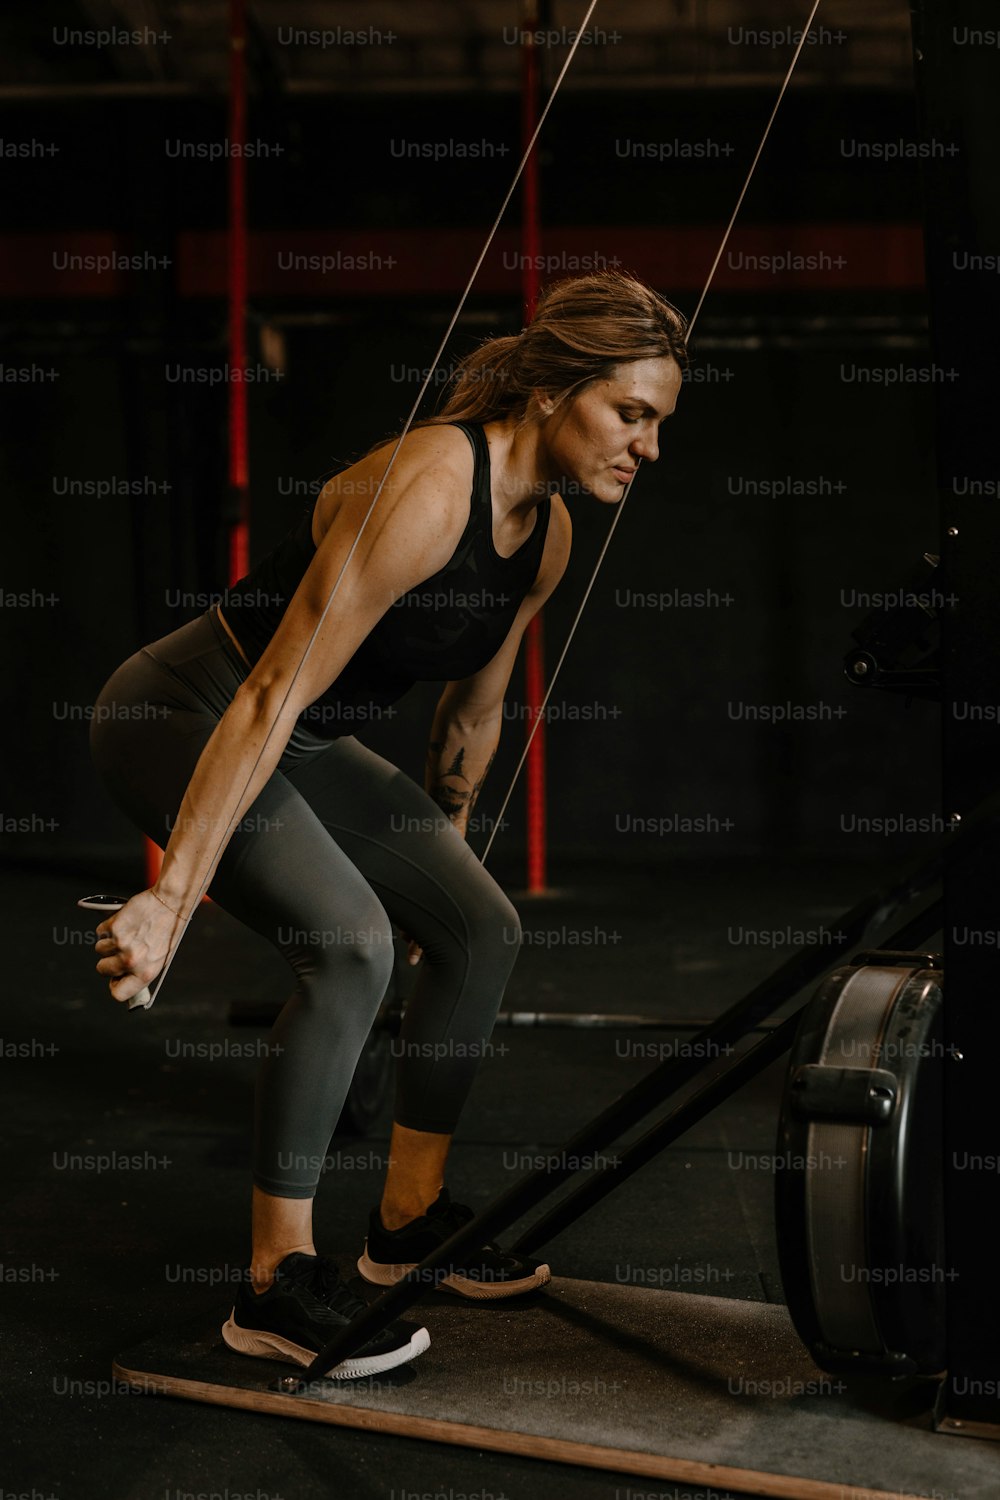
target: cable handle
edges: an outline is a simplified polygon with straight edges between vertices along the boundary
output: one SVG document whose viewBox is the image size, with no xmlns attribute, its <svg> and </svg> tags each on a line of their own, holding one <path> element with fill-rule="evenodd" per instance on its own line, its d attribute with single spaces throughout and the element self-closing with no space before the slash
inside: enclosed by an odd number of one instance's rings
<svg viewBox="0 0 1000 1500">
<path fill-rule="evenodd" d="M 105 894 L 95 894 L 78 899 L 77 907 L 89 910 L 108 911 L 118 911 L 131 899 Z M 127 1001 L 128 1011 L 140 1008 L 147 1009 L 153 1004 L 153 998 L 148 985 Z"/>
</svg>

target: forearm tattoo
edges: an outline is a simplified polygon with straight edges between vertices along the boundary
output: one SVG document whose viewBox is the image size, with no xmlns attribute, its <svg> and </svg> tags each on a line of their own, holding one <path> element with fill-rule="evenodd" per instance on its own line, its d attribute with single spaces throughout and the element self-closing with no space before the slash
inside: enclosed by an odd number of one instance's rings
<svg viewBox="0 0 1000 1500">
<path fill-rule="evenodd" d="M 427 791 L 450 819 L 466 819 L 470 816 L 479 794 L 495 758 L 496 750 L 492 752 L 482 773 L 476 781 L 472 782 L 463 770 L 465 747 L 459 746 L 447 768 L 439 769 L 435 764 L 445 751 L 445 742 L 433 740 L 429 743 L 427 752 L 428 766 Z"/>
</svg>

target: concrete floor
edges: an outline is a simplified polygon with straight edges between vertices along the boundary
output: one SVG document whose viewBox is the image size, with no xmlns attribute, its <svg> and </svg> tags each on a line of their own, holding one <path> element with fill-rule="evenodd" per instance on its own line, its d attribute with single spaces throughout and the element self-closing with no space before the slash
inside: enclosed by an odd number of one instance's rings
<svg viewBox="0 0 1000 1500">
<path fill-rule="evenodd" d="M 307 1500 L 334 1492 L 365 1500 L 406 1500 L 423 1493 L 511 1500 L 640 1500 L 689 1500 L 697 1491 L 590 1471 L 109 1391 L 112 1355 L 217 1306 L 247 1257 L 250 1125 L 257 1031 L 227 1025 L 230 999 L 279 997 L 290 988 L 282 960 L 215 907 L 202 908 L 153 1011 L 128 1013 L 109 999 L 93 972 L 89 935 L 97 916 L 74 909 L 87 881 L 27 873 L 8 882 L 8 981 L 3 1030 L 8 1139 L 3 1254 L 8 1355 L 4 1382 L 18 1413 L 17 1436 L 8 1440 L 3 1489 L 61 1500 L 254 1496 L 254 1500 Z M 528 901 L 506 880 L 529 934 L 504 1003 L 513 1009 L 650 1011 L 671 1018 L 709 1018 L 776 966 L 789 948 L 732 941 L 741 933 L 828 924 L 873 883 L 870 871 L 822 864 L 766 869 L 755 863 L 624 871 L 595 867 L 553 872 L 560 894 Z M 742 1166 L 742 1154 L 772 1152 L 783 1065 L 778 1063 L 549 1246 L 546 1255 L 558 1275 L 608 1283 L 651 1281 L 675 1291 L 780 1303 L 772 1214 L 772 1174 Z M 652 1066 L 648 1050 L 684 1036 L 664 1031 L 497 1031 L 456 1138 L 449 1175 L 453 1196 L 479 1207 Z M 335 1138 L 336 1169 L 321 1183 L 316 1205 L 317 1243 L 349 1267 L 360 1251 L 368 1209 L 378 1199 L 389 1115 L 366 1139 Z"/>
</svg>

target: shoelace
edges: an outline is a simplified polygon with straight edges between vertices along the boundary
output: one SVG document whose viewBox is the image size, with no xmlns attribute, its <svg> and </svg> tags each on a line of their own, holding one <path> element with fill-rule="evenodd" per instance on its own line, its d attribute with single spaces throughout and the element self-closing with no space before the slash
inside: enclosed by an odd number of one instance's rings
<svg viewBox="0 0 1000 1500">
<path fill-rule="evenodd" d="M 367 1305 L 362 1299 L 350 1291 L 342 1280 L 336 1264 L 328 1256 L 319 1256 L 312 1286 L 316 1295 L 334 1310 L 349 1318 L 353 1318 L 366 1309 Z"/>
<path fill-rule="evenodd" d="M 472 1220 L 475 1216 L 474 1211 L 466 1206 L 453 1202 L 449 1198 L 442 1209 L 433 1215 L 434 1220 L 443 1224 L 453 1231 L 461 1227 Z"/>
<path fill-rule="evenodd" d="M 449 1198 L 441 1209 L 432 1216 L 434 1221 L 442 1223 L 452 1232 L 473 1220 L 476 1216 L 474 1210 L 466 1206 L 453 1202 Z M 493 1242 L 485 1243 L 481 1248 L 500 1256 L 504 1254 L 498 1245 Z"/>
<path fill-rule="evenodd" d="M 328 1307 L 351 1320 L 368 1305 L 346 1287 L 342 1279 L 336 1264 L 329 1256 L 319 1255 L 313 1264 L 300 1266 L 293 1274 L 285 1273 L 288 1280 L 304 1283 L 313 1294 Z"/>
</svg>

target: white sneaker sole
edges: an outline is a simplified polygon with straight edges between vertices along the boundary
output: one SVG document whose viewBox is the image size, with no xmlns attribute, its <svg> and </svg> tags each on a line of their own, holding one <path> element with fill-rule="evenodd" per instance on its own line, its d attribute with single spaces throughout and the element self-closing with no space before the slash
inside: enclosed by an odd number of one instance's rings
<svg viewBox="0 0 1000 1500">
<path fill-rule="evenodd" d="M 232 1313 L 221 1331 L 224 1342 L 232 1349 L 246 1355 L 281 1360 L 305 1366 L 312 1363 L 318 1351 L 301 1346 L 272 1332 L 261 1330 L 248 1330 L 237 1324 Z M 323 1378 L 332 1379 L 347 1379 L 363 1377 L 386 1371 L 415 1358 L 428 1349 L 431 1339 L 426 1328 L 420 1327 L 413 1335 L 407 1344 L 378 1355 L 363 1356 L 355 1355 L 338 1365 Z"/>
<path fill-rule="evenodd" d="M 474 1300 L 496 1300 L 526 1293 L 547 1284 L 552 1278 L 548 1264 L 542 1264 L 532 1275 L 509 1282 L 479 1281 L 457 1272 L 434 1282 L 435 1289 L 445 1289 Z M 387 1264 L 374 1262 L 367 1255 L 367 1240 L 365 1250 L 357 1262 L 357 1270 L 368 1283 L 385 1287 L 394 1285 L 419 1264 Z M 429 1273 L 436 1277 L 437 1273 Z"/>
</svg>

